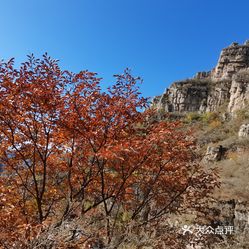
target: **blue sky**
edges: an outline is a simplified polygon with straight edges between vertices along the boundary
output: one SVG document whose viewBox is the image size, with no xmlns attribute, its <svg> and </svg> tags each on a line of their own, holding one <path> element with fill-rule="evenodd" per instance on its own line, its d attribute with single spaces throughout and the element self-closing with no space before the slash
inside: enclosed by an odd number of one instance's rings
<svg viewBox="0 0 249 249">
<path fill-rule="evenodd" d="M 217 62 L 221 49 L 229 45 L 234 41 L 241 43 L 249 38 L 249 0 L 243 0 L 148 0 L 16 0 L 0 0 L 0 58 L 8 59 L 15 56 L 17 64 L 24 60 L 27 54 L 33 53 L 37 56 L 47 52 L 53 57 L 60 60 L 61 67 L 75 72 L 85 69 L 96 72 L 103 78 L 103 87 L 110 85 L 113 81 L 112 74 L 122 73 L 124 68 L 128 67 L 132 69 L 133 74 L 141 76 L 144 80 L 141 90 L 144 96 L 152 96 L 161 94 L 172 81 L 194 76 L 197 71 L 211 70 Z"/>
</svg>

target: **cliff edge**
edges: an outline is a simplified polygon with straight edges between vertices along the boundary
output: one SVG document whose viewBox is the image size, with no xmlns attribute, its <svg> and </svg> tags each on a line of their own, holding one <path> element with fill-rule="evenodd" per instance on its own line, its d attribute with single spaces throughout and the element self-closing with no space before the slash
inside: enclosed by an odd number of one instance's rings
<svg viewBox="0 0 249 249">
<path fill-rule="evenodd" d="M 229 113 L 233 113 L 238 110 L 245 107 L 249 101 L 249 41 L 247 41 L 242 45 L 233 42 L 229 47 L 223 49 L 221 53 L 216 67 L 208 72 L 198 72 L 194 78 L 184 80 L 175 82 L 160 96 L 155 97 L 152 102 L 152 106 L 159 111 L 170 112 L 207 112 L 216 111 L 220 106 L 224 106 L 226 111 Z"/>
</svg>

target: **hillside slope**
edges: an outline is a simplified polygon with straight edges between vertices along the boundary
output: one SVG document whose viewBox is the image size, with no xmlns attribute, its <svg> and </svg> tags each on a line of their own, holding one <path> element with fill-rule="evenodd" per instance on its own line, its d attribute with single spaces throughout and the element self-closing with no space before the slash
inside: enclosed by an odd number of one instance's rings
<svg viewBox="0 0 249 249">
<path fill-rule="evenodd" d="M 160 96 L 155 97 L 152 102 L 152 107 L 157 109 L 157 119 L 180 119 L 185 125 L 187 129 L 192 128 L 197 142 L 199 154 L 205 167 L 217 167 L 219 171 L 221 186 L 214 194 L 214 209 L 217 215 L 209 214 L 221 224 L 228 224 L 234 228 L 235 232 L 233 236 L 229 238 L 223 238 L 223 246 L 217 244 L 214 248 L 249 248 L 247 240 L 249 236 L 249 129 L 249 41 L 242 45 L 235 43 L 228 47 L 222 50 L 217 66 L 209 72 L 198 72 L 194 78 L 175 82 Z"/>
</svg>

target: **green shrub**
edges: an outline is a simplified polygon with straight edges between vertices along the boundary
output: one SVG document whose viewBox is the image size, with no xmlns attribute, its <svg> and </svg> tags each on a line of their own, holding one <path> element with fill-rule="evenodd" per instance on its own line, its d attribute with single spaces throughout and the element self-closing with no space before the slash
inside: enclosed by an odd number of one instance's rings
<svg viewBox="0 0 249 249">
<path fill-rule="evenodd" d="M 200 121 L 201 119 L 201 114 L 200 114 L 196 112 L 190 112 L 192 113 L 188 113 L 185 118 L 186 123 L 187 122 Z"/>
<path fill-rule="evenodd" d="M 237 110 L 235 114 L 237 119 L 240 121 L 242 121 L 248 119 L 249 119 L 249 111 L 246 109 L 240 109 L 242 110 Z"/>
<path fill-rule="evenodd" d="M 207 124 L 211 123 L 215 121 L 220 122 L 219 114 L 215 112 L 211 112 L 201 113 L 203 114 L 196 112 L 192 112 L 187 114 L 186 113 L 185 121 L 187 122 L 200 121 L 204 123 L 208 123 Z"/>
<path fill-rule="evenodd" d="M 201 120 L 206 123 L 209 123 L 213 121 L 219 120 L 219 116 L 218 113 L 214 112 L 205 112 L 207 113 L 203 113 L 201 117 Z"/>
</svg>

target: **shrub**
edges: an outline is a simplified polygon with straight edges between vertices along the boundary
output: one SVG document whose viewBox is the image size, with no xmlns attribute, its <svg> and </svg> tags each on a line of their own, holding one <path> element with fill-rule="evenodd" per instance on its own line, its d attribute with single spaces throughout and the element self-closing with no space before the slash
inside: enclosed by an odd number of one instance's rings
<svg viewBox="0 0 249 249">
<path fill-rule="evenodd" d="M 210 123 L 210 122 L 215 120 L 219 120 L 219 116 L 218 113 L 214 112 L 205 112 L 207 113 L 203 113 L 201 117 L 201 120 L 206 123 Z"/>
<path fill-rule="evenodd" d="M 199 121 L 203 118 L 201 118 L 201 114 L 200 114 L 196 112 L 190 112 L 192 113 L 188 113 L 186 116 L 185 121 L 188 122 Z"/>
</svg>

